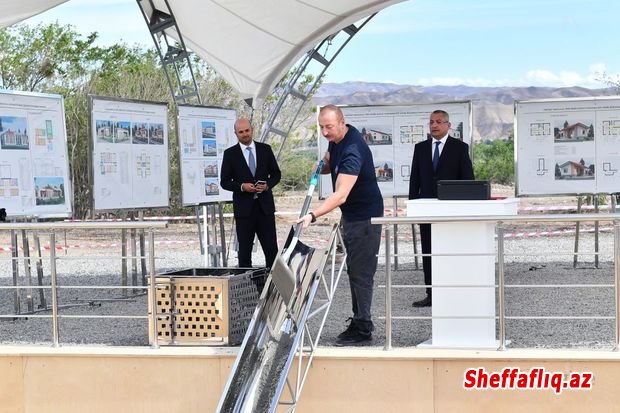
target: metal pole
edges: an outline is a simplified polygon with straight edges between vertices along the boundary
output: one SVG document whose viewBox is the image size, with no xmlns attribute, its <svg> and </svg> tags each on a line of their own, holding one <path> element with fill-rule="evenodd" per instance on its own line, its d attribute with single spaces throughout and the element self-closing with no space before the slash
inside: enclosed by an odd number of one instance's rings
<svg viewBox="0 0 620 413">
<path fill-rule="evenodd" d="M 416 224 L 411 224 L 412 236 L 412 242 L 413 246 L 414 258 L 415 270 L 419 270 L 418 251 L 417 246 L 417 242 L 416 238 L 417 238 Z"/>
<path fill-rule="evenodd" d="M 504 298 L 505 276 L 504 249 L 504 230 L 498 224 L 496 228 L 497 240 L 498 281 L 498 296 L 499 318 L 499 346 L 498 350 L 506 350 L 505 323 L 505 302 Z"/>
<path fill-rule="evenodd" d="M 26 281 L 28 286 L 26 300 L 28 312 L 34 312 L 33 293 L 32 287 L 31 266 L 29 246 L 28 236 L 27 238 L 26 230 L 21 230 L 23 250 L 24 265 Z"/>
<path fill-rule="evenodd" d="M 156 302 L 157 301 L 156 292 L 155 262 L 154 235 L 154 229 L 149 229 L 149 262 L 150 296 L 151 294 L 150 307 L 151 317 L 153 328 L 152 327 L 151 348 L 159 348 L 158 339 L 158 325 L 157 327 L 158 318 Z"/>
<path fill-rule="evenodd" d="M 137 237 L 136 239 L 137 233 L 136 228 L 130 228 L 130 238 L 131 258 L 132 282 L 132 286 L 137 286 L 138 282 L 137 265 Z M 135 221 L 135 214 L 132 210 L 131 215 L 131 221 Z M 132 291 L 133 294 L 136 291 Z"/>
<path fill-rule="evenodd" d="M 579 241 L 580 227 L 580 222 L 576 222 L 575 242 L 574 245 L 573 267 L 574 268 L 576 268 L 578 260 Z M 580 196 L 578 196 L 577 203 L 577 214 L 581 214 L 581 208 L 582 200 Z"/>
<path fill-rule="evenodd" d="M 33 239 L 36 257 L 37 284 L 39 287 L 43 287 L 43 268 L 41 247 L 40 238 L 37 231 L 33 231 Z M 43 308 L 44 310 L 47 306 L 44 291 L 42 288 L 39 288 L 39 304 L 38 308 Z M 33 221 L 36 222 L 36 219 Z"/>
<path fill-rule="evenodd" d="M 222 263 L 223 267 L 227 267 L 228 265 L 227 261 L 226 244 L 223 211 L 222 204 L 220 201 L 218 204 L 218 211 L 220 227 L 221 248 L 222 258 Z"/>
<path fill-rule="evenodd" d="M 219 254 L 220 252 L 219 247 L 217 244 L 217 230 L 216 215 L 216 211 L 215 204 L 211 204 L 209 209 L 210 209 L 212 228 L 211 227 L 212 239 L 213 245 L 209 245 L 209 249 L 211 257 L 211 262 L 213 267 L 219 267 Z"/>
<path fill-rule="evenodd" d="M 142 287 L 147 285 L 146 279 L 147 269 L 146 259 L 145 242 L 145 230 L 140 228 L 139 235 L 140 262 L 141 264 L 141 283 Z M 144 220 L 144 213 L 140 209 L 138 218 L 142 223 Z"/>
<path fill-rule="evenodd" d="M 197 226 L 197 230 L 200 247 L 200 254 L 203 255 L 205 254 L 205 249 L 203 240 L 202 235 L 201 223 L 200 216 L 200 212 L 199 206 L 196 206 L 195 209 L 196 218 Z"/>
<path fill-rule="evenodd" d="M 615 287 L 614 291 L 615 295 L 615 344 L 614 351 L 618 351 L 620 344 L 620 224 L 618 221 L 614 221 L 614 283 Z"/>
<path fill-rule="evenodd" d="M 128 284 L 127 260 L 127 230 L 123 228 L 121 231 L 121 285 L 125 288 Z M 123 288 L 122 292 L 122 296 L 127 296 L 127 290 Z"/>
<path fill-rule="evenodd" d="M 58 310 L 58 300 L 57 281 L 56 258 L 55 232 L 50 232 L 50 263 L 51 285 L 52 313 L 52 329 L 53 347 L 59 347 L 59 333 Z"/>
<path fill-rule="evenodd" d="M 386 258 L 385 256 L 386 276 L 386 292 L 385 303 L 386 307 L 385 324 L 385 330 L 386 338 L 384 350 L 392 350 L 392 320 L 391 307 L 392 295 L 391 264 L 391 229 L 389 225 L 385 225 L 385 250 Z"/>
<path fill-rule="evenodd" d="M 398 238 L 397 240 L 398 232 L 398 225 L 394 223 L 394 270 L 398 270 Z M 393 216 L 396 217 L 397 215 L 398 200 L 396 196 L 393 196 Z"/>
<path fill-rule="evenodd" d="M 595 249 L 595 254 L 594 258 L 595 262 L 595 268 L 599 269 L 599 234 L 599 221 L 595 221 L 594 223 Z M 599 213 L 599 202 L 598 195 L 594 195 L 594 201 L 595 213 Z"/>
<path fill-rule="evenodd" d="M 202 237 L 203 241 L 203 264 L 205 268 L 209 267 L 208 252 L 208 245 L 210 244 L 209 237 L 208 223 L 207 206 L 203 204 L 202 208 L 203 226 L 203 233 Z"/>
<path fill-rule="evenodd" d="M 14 292 L 14 310 L 15 314 L 20 314 L 21 312 L 20 298 L 19 285 L 19 270 L 18 259 L 19 255 L 18 236 L 16 230 L 11 230 L 12 257 L 13 286 L 15 287 Z"/>
</svg>

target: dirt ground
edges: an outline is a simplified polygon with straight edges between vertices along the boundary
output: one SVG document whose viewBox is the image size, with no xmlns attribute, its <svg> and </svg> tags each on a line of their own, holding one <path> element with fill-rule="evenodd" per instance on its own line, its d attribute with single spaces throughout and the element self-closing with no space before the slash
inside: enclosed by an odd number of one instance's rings
<svg viewBox="0 0 620 413">
<path fill-rule="evenodd" d="M 613 282 L 611 255 L 608 251 L 600 269 L 594 268 L 591 262 L 582 262 L 575 270 L 567 257 L 551 257 L 553 251 L 572 251 L 573 237 L 566 236 L 512 239 L 506 243 L 507 252 L 524 257 L 525 261 L 508 263 L 507 281 L 514 284 L 531 283 L 559 284 L 566 283 L 609 284 Z M 120 230 L 88 229 L 56 232 L 57 241 L 62 247 L 55 252 L 63 258 L 57 262 L 61 285 L 119 285 L 121 242 Z M 541 320 L 535 333 L 520 320 L 509 320 L 509 337 L 516 346 L 581 346 L 590 342 L 597 347 L 608 347 L 613 340 L 613 323 L 607 320 L 577 321 L 575 326 L 555 320 Z M 513 315 L 519 316 L 540 304 L 540 314 L 546 314 L 550 308 L 560 307 L 558 314 L 570 314 L 573 309 L 596 307 L 603 312 L 595 314 L 608 317 L 613 311 L 613 288 L 606 290 L 597 287 L 574 292 L 570 299 L 550 290 L 535 289 L 522 293 L 523 289 L 508 291 L 508 304 Z M 202 267 L 214 267 L 200 253 L 197 223 L 171 221 L 167 228 L 155 230 L 156 272 Z M 63 342 L 88 343 L 103 343 L 117 345 L 147 345 L 147 323 L 143 320 L 102 320 L 100 327 L 88 319 L 89 329 L 83 329 L 84 320 L 62 320 L 68 326 L 63 329 Z M 401 257 L 399 268 L 394 271 L 394 283 L 405 285 L 394 290 L 393 306 L 397 315 L 408 317 L 430 314 L 428 309 L 416 310 L 411 307 L 411 301 L 422 297 L 423 272 L 413 266 L 411 225 L 402 225 L 398 231 Z M 147 297 L 139 296 L 130 301 L 118 301 L 119 291 L 113 291 L 103 301 L 98 290 L 65 290 L 62 302 L 81 306 L 64 310 L 77 313 L 131 314 L 144 317 Z M 50 335 L 49 320 L 33 318 L 0 323 L 0 336 L 12 342 L 39 342 L 42 332 Z M 344 274 L 324 331 L 324 344 L 331 345 L 350 315 L 350 298 L 347 278 Z M 303 204 L 304 193 L 298 192 L 278 197 L 276 201 L 278 212 L 277 219 L 278 238 L 281 247 Z M 398 319 L 395 323 L 394 345 L 408 346 L 420 343 L 430 336 L 430 320 L 421 320 L 414 328 Z M 339 221 L 340 213 L 335 211 L 321 218 L 302 234 L 302 241 L 311 246 L 324 248 L 334 225 Z M 374 345 L 383 345 L 385 295 L 384 284 L 385 265 L 381 256 L 377 274 L 374 310 L 377 328 Z M 12 285 L 10 231 L 0 231 L 0 285 Z M 577 202 L 575 197 L 555 198 L 521 198 L 520 206 L 574 206 Z M 229 268 L 236 266 L 232 218 L 226 218 L 224 225 Z M 48 232 L 39 233 L 43 250 L 44 284 L 49 286 L 49 241 Z M 13 302 L 11 290 L 0 290 L 0 314 L 11 314 Z M 493 196 L 514 196 L 514 187 L 493 187 Z M 549 251 L 546 263 L 531 262 L 531 249 L 537 252 Z M 262 251 L 258 247 L 253 256 L 256 267 L 264 263 Z M 613 237 L 607 233 L 600 244 L 609 250 L 613 244 Z M 19 259 L 20 284 L 25 285 L 24 276 L 25 260 Z M 404 215 L 406 199 L 398 199 L 399 215 Z M 316 208 L 320 201 L 314 197 L 310 208 Z M 84 336 L 71 336 L 64 331 L 79 332 Z M 29 247 L 33 246 L 32 234 L 28 233 Z M 18 232 L 20 249 L 23 245 L 22 235 Z M 111 265 L 106 265 L 104 259 L 113 258 Z M 386 201 L 386 207 L 391 208 L 391 199 Z M 129 278 L 133 277 L 130 261 Z M 84 306 L 92 301 L 99 304 Z M 23 249 L 18 253 L 23 259 Z M 37 273 L 32 269 L 33 278 Z"/>
</svg>

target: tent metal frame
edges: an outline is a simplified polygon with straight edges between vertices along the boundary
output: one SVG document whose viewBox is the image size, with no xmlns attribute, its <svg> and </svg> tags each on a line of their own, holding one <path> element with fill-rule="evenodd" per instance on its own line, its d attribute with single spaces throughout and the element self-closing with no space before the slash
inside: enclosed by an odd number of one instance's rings
<svg viewBox="0 0 620 413">
<path fill-rule="evenodd" d="M 269 143 L 277 147 L 276 160 L 279 158 L 286 141 L 302 109 L 320 85 L 326 71 L 348 43 L 376 14 L 375 13 L 356 24 L 352 24 L 327 37 L 317 45 L 308 51 L 297 66 L 291 71 L 291 75 L 284 78 L 274 90 L 276 98 L 262 127 L 259 141 Z M 189 56 L 180 30 L 167 0 L 163 0 L 166 10 L 157 9 L 152 0 L 136 0 L 145 20 L 158 53 L 171 91 L 176 103 L 202 103 Z M 291 102 L 285 114 L 281 114 L 286 102 Z M 318 63 L 318 69 L 313 73 L 312 63 Z M 252 104 L 252 100 L 248 99 L 245 103 Z M 174 35 L 169 36 L 167 31 Z M 312 80 L 306 83 L 307 78 Z M 337 46 L 332 48 L 337 41 Z"/>
<path fill-rule="evenodd" d="M 274 93 L 278 98 L 270 111 L 267 119 L 263 125 L 259 141 L 271 144 L 275 143 L 278 149 L 275 159 L 279 159 L 281 152 L 299 114 L 304 106 L 319 87 L 326 71 L 348 43 L 377 13 L 371 15 L 358 24 L 352 24 L 327 37 L 316 46 L 307 52 L 298 65 L 293 69 L 290 77 L 275 88 Z M 312 77 L 312 81 L 304 86 L 304 82 L 312 73 L 311 63 L 318 63 L 318 73 Z M 293 113 L 291 117 L 282 116 L 282 109 L 287 101 L 291 101 L 291 108 L 286 114 Z M 339 42 L 334 51 L 330 50 L 336 42 Z"/>
<path fill-rule="evenodd" d="M 175 18 L 167 0 L 163 0 L 166 10 L 160 10 L 155 7 L 152 0 L 136 0 L 147 25 L 161 61 L 168 83 L 174 99 L 177 104 L 202 103 L 193 71 L 189 53 L 187 50 Z M 173 36 L 169 36 L 166 31 L 173 33 Z"/>
</svg>

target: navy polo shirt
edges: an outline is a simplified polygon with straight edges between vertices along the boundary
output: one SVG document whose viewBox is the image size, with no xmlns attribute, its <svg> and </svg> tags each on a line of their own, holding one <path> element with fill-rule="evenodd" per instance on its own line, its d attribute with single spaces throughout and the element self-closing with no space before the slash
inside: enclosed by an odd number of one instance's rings
<svg viewBox="0 0 620 413">
<path fill-rule="evenodd" d="M 330 164 L 332 182 L 334 189 L 336 180 L 339 173 L 358 176 L 347 199 L 340 207 L 344 219 L 348 221 L 356 221 L 367 220 L 373 217 L 379 217 L 383 216 L 384 209 L 382 196 L 377 183 L 373 158 L 371 151 L 358 130 L 347 123 L 348 131 L 345 136 L 338 144 L 330 142 L 328 149 L 330 156 L 329 166 Z"/>
</svg>

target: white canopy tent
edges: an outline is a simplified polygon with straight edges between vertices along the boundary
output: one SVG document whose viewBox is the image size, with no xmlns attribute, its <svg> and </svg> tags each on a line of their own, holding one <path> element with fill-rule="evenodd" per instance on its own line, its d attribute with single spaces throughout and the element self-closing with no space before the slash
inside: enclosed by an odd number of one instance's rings
<svg viewBox="0 0 620 413">
<path fill-rule="evenodd" d="M 12 0 L 0 0 L 0 28 L 6 27 L 19 22 L 40 13 L 66 2 L 68 0 L 22 0 L 18 1 Z"/>
<path fill-rule="evenodd" d="M 302 55 L 326 37 L 351 24 L 402 0 L 178 0 L 168 2 L 187 48 L 195 52 L 207 62 L 245 98 L 260 100 L 269 94 L 277 82 Z M 67 0 L 0 0 L 0 27 L 8 26 L 61 4 Z M 153 0 L 154 7 L 159 11 L 168 12 L 164 0 Z M 176 33 L 172 31 L 166 35 L 174 37 Z"/>
</svg>

